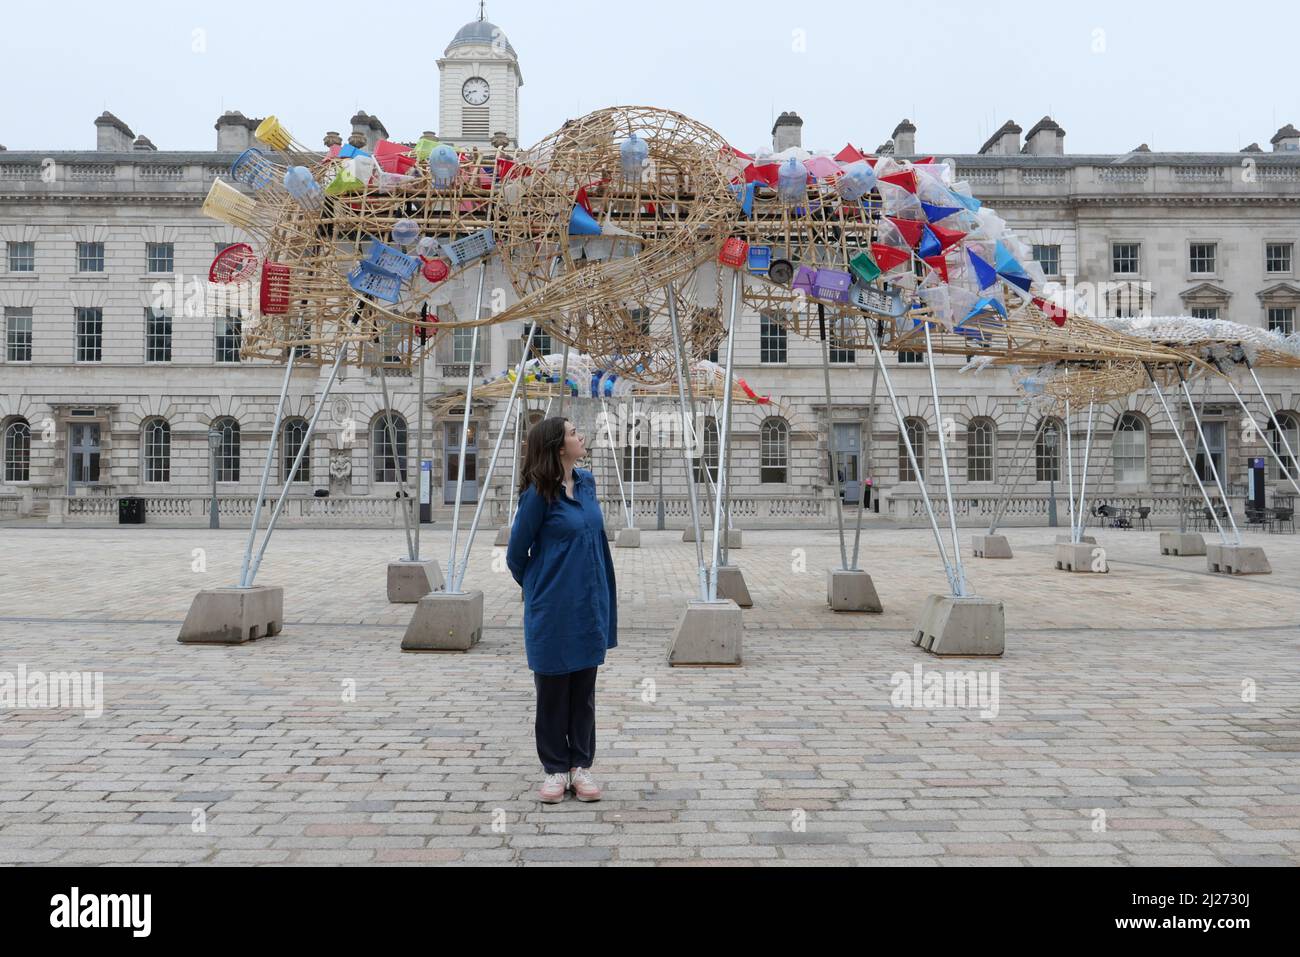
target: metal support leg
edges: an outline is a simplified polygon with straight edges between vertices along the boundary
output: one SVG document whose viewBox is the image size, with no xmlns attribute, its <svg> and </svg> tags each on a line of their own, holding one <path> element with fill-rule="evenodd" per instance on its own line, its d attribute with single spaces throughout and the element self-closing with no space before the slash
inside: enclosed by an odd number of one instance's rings
<svg viewBox="0 0 1300 957">
<path fill-rule="evenodd" d="M 833 399 L 831 385 L 829 351 L 824 304 L 818 303 L 818 311 L 826 408 L 827 459 L 829 472 L 829 478 L 835 492 L 835 501 L 839 547 L 841 556 L 841 568 L 847 570 L 849 567 L 843 515 L 842 489 L 838 472 L 834 447 L 834 432 Z"/>
<path fill-rule="evenodd" d="M 282 508 L 288 496 L 292 484 L 292 480 L 309 448 L 318 421 L 347 350 L 346 346 L 340 346 L 328 379 L 318 399 L 305 436 L 288 474 L 283 488 L 271 515 L 265 535 L 245 582 L 242 587 L 251 588 L 261 564 Z"/>
<path fill-rule="evenodd" d="M 631 527 L 632 523 L 630 514 L 628 510 L 626 493 L 618 461 L 617 448 L 615 444 L 607 404 L 603 395 L 600 400 L 606 424 L 608 440 L 610 444 L 611 456 L 613 463 L 613 469 L 618 481 L 620 497 L 620 503 L 627 521 L 627 527 Z"/>
<path fill-rule="evenodd" d="M 1269 401 L 1253 367 L 1246 364 L 1268 413 L 1269 419 L 1281 441 L 1292 463 L 1292 468 L 1287 468 L 1277 455 L 1276 449 L 1272 447 L 1271 443 L 1265 442 L 1272 450 L 1282 472 L 1300 495 L 1300 487 L 1295 474 L 1295 469 L 1298 462 L 1295 451 L 1291 446 L 1281 422 L 1277 418 L 1273 407 Z M 1230 386 L 1240 402 L 1241 398 L 1229 380 Z"/>
<path fill-rule="evenodd" d="M 995 508 L 994 514 L 987 534 L 991 536 L 996 534 L 1010 500 L 1018 489 L 1028 465 L 1029 457 L 1021 454 L 1025 427 L 1032 412 L 1032 407 L 1027 406 L 1017 437 L 1017 443 L 1013 452 L 1013 459 L 1019 460 L 1020 464 L 1015 478 L 1012 484 L 1005 488 Z M 1042 417 L 1031 444 L 1036 448 L 1040 437 L 1045 430 L 1048 421 L 1047 417 Z"/>
<path fill-rule="evenodd" d="M 1200 420 L 1193 407 L 1193 417 L 1200 443 L 1200 447 L 1206 449 L 1206 459 L 1225 508 L 1229 522 L 1232 528 L 1235 545 L 1241 545 L 1241 536 L 1232 513 L 1232 508 L 1223 483 L 1208 447 Z M 1195 406 L 1181 367 L 1177 370 L 1183 393 L 1189 406 Z"/>
<path fill-rule="evenodd" d="M 1073 537 L 1076 544 L 1081 543 L 1086 523 L 1087 514 L 1085 510 L 1086 498 L 1086 489 L 1093 434 L 1095 403 L 1090 402 L 1085 437 L 1085 448 L 1080 479 L 1080 495 L 1076 513 L 1078 520 L 1078 527 Z"/>
<path fill-rule="evenodd" d="M 411 528 L 410 515 L 410 502 L 406 487 L 402 465 L 402 460 L 397 442 L 394 421 L 395 411 L 391 403 L 386 381 L 386 376 L 381 356 L 379 366 L 379 375 L 386 412 L 384 418 L 386 434 L 393 454 L 399 495 L 399 505 L 403 518 L 404 530 L 407 542 L 408 558 L 413 562 L 418 560 Z"/>
<path fill-rule="evenodd" d="M 949 583 L 952 596 L 961 597 L 956 574 L 949 559 L 930 498 L 925 486 L 924 477 L 918 464 L 913 446 L 907 432 L 906 419 L 899 404 L 887 367 L 883 363 L 878 339 L 874 331 L 869 329 L 873 351 L 881 368 L 886 387 L 912 471 L 917 476 L 917 482 Z"/>
<path fill-rule="evenodd" d="M 1175 420 L 1149 365 L 1146 369 L 1156 395 L 1162 406 L 1171 425 L 1190 470 L 1202 495 L 1208 510 L 1216 525 L 1223 540 L 1227 543 L 1227 536 L 1216 512 L 1208 492 L 1196 471 L 1194 460 L 1187 447 L 1178 424 Z"/>
<path fill-rule="evenodd" d="M 458 577 L 452 587 L 452 592 L 459 595 L 481 518 L 487 499 L 486 491 L 490 487 L 509 421 L 517 400 L 536 327 L 534 323 L 530 328 L 528 339 L 521 358 L 501 427 L 499 431 L 485 477 L 481 485 L 481 490 L 468 534 L 462 561 L 458 566 Z"/>
<path fill-rule="evenodd" d="M 932 390 L 936 420 L 939 449 L 951 532 L 954 548 L 953 559 L 957 597 L 968 597 L 969 591 L 961 559 L 961 547 L 957 524 L 944 436 L 944 428 L 939 400 L 930 328 L 930 324 L 927 320 L 923 325 L 927 348 L 927 363 Z"/>
<path fill-rule="evenodd" d="M 250 528 L 249 536 L 241 566 L 239 588 L 248 587 L 248 576 L 258 523 L 262 506 L 274 460 L 275 451 L 280 431 L 290 378 L 297 349 L 290 347 L 285 374 L 275 416 L 273 427 Z"/>
<path fill-rule="evenodd" d="M 468 431 L 472 408 L 475 363 L 477 359 L 477 349 L 481 326 L 475 324 L 472 334 L 467 376 L 467 385 L 462 423 L 456 491 L 453 514 L 447 579 L 450 585 L 457 581 L 456 561 L 458 545 L 460 511 L 463 499 L 465 468 L 468 440 Z M 479 278 L 474 316 L 477 321 L 481 315 L 486 269 L 486 259 L 480 263 Z M 448 594 L 458 594 L 454 587 L 449 587 Z"/>
<path fill-rule="evenodd" d="M 697 570 L 702 600 L 709 600 L 708 572 L 704 560 L 697 487 L 692 474 L 691 439 L 695 436 L 691 413 L 693 403 L 688 405 L 686 385 L 690 372 L 685 356 L 678 316 L 675 288 L 670 285 L 667 290 L 668 308 L 674 343 L 679 401 L 681 406 L 682 428 L 682 439 L 684 454 L 685 478 L 688 490 L 697 556 Z M 707 471 L 701 447 L 701 467 Z"/>
<path fill-rule="evenodd" d="M 867 433 L 863 456 L 864 465 L 863 469 L 866 479 L 874 480 L 873 466 L 874 426 L 875 407 L 881 363 L 878 355 L 874 356 L 872 388 L 867 423 Z M 856 520 L 852 561 L 852 570 L 858 570 L 859 562 L 863 515 L 865 508 L 860 498 L 858 505 L 858 512 Z M 874 495 L 875 488 L 873 483 L 872 490 Z M 868 324 L 874 320 L 867 319 Z"/>
<path fill-rule="evenodd" d="M 1075 538 L 1076 521 L 1075 506 L 1073 462 L 1072 455 L 1072 414 L 1068 399 L 1065 403 L 1065 439 L 1067 459 L 1068 499 L 1071 535 L 1071 543 L 1079 544 L 1079 540 Z"/>
<path fill-rule="evenodd" d="M 730 415 L 733 389 L 734 351 L 740 281 L 740 271 L 734 271 L 733 277 L 727 333 L 726 361 L 724 375 L 724 397 L 721 423 L 719 433 L 719 459 L 720 469 L 715 491 L 712 560 L 709 578 L 709 602 L 717 602 L 718 570 L 722 561 L 722 539 L 727 531 L 724 525 L 724 489 L 728 482 L 729 450 L 731 438 L 731 426 Z"/>
</svg>

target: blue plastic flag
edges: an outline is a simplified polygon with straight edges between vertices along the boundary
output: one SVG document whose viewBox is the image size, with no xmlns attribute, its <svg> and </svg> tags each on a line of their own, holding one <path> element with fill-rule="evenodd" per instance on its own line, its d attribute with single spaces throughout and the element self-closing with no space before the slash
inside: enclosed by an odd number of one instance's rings
<svg viewBox="0 0 1300 957">
<path fill-rule="evenodd" d="M 923 226 L 922 238 L 919 247 L 919 256 L 923 259 L 941 255 L 943 251 L 942 245 L 931 229 L 927 226 Z"/>
<path fill-rule="evenodd" d="M 934 205 L 923 201 L 921 202 L 924 214 L 929 222 L 939 222 L 961 211 L 962 207 L 958 206 L 954 207 Z"/>
<path fill-rule="evenodd" d="M 1024 275 L 1025 271 L 1022 265 L 1010 252 L 1002 242 L 998 241 L 996 245 L 996 269 L 998 273 L 1005 274 Z"/>
<path fill-rule="evenodd" d="M 569 228 L 569 236 L 588 236 L 601 235 L 601 227 L 591 215 L 579 205 L 575 205 L 571 217 Z"/>
<path fill-rule="evenodd" d="M 996 269 L 973 251 L 968 248 L 967 253 L 977 276 L 981 289 L 986 289 L 995 285 L 998 277 Z"/>
</svg>

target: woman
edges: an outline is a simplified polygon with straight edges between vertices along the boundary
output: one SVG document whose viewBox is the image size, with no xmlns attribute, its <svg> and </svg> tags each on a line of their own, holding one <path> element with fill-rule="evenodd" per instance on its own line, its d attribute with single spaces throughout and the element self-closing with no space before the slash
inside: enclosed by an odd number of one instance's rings
<svg viewBox="0 0 1300 957">
<path fill-rule="evenodd" d="M 537 795 L 542 802 L 559 803 L 571 788 L 580 801 L 599 801 L 602 792 L 590 774 L 595 752 L 595 686 L 598 667 L 604 663 L 607 649 L 617 647 L 617 612 L 614 567 L 592 473 L 574 466 L 586 455 L 585 440 L 569 420 L 552 417 L 534 426 L 528 433 L 518 508 L 507 551 L 507 564 L 516 582 L 523 586 L 525 646 L 529 668 L 534 672 L 537 700 L 535 728 L 538 753 L 547 776 Z"/>
</svg>

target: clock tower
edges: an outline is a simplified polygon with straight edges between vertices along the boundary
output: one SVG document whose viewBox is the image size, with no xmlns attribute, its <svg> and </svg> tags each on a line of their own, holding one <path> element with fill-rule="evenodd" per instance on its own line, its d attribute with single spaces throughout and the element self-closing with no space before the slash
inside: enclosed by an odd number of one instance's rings
<svg viewBox="0 0 1300 957">
<path fill-rule="evenodd" d="M 503 133 L 510 147 L 519 146 L 519 90 L 523 82 L 516 53 L 502 30 L 485 19 L 484 4 L 480 2 L 479 18 L 463 26 L 456 34 L 437 63 L 440 77 L 438 135 L 440 139 L 462 147 L 491 147 L 494 135 Z"/>
</svg>

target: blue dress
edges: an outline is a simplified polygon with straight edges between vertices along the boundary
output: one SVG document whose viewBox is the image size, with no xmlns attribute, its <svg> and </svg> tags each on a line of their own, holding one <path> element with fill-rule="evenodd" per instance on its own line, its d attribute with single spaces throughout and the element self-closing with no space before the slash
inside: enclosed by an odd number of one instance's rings
<svg viewBox="0 0 1300 957">
<path fill-rule="evenodd" d="M 520 498 L 506 556 L 507 565 L 515 581 L 523 587 L 525 647 L 529 669 L 540 675 L 565 675 L 603 665 L 607 649 L 617 647 L 617 602 L 614 566 L 592 472 L 574 468 L 574 499 L 561 487 L 554 503 L 548 503 L 534 485 L 525 490 Z"/>
</svg>

